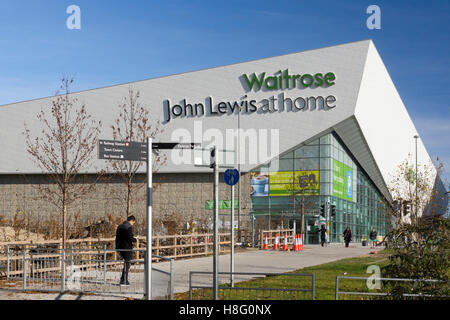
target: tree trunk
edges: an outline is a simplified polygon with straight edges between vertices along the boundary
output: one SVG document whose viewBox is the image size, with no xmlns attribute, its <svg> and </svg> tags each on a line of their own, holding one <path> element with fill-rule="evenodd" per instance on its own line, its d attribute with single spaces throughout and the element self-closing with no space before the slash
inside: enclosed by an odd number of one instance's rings
<svg viewBox="0 0 450 320">
<path fill-rule="evenodd" d="M 62 230 L 62 247 L 65 248 L 66 238 L 66 216 L 67 212 L 66 195 L 66 191 L 64 191 L 63 194 L 63 205 Z"/>
<path fill-rule="evenodd" d="M 127 197 L 127 206 L 126 217 L 124 218 L 129 218 L 127 217 L 131 215 L 131 195 L 132 189 L 130 184 L 131 182 L 128 184 Z"/>
</svg>

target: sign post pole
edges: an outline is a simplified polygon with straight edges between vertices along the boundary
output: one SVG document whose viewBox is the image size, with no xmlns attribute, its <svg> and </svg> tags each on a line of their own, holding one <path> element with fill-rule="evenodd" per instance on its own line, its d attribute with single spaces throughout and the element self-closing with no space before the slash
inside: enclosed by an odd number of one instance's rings
<svg viewBox="0 0 450 320">
<path fill-rule="evenodd" d="M 145 253 L 146 257 L 145 283 L 145 294 L 146 300 L 152 300 L 152 278 L 151 274 L 152 270 L 152 138 L 147 138 L 147 177 L 147 203 L 146 226 L 146 235 L 147 249 Z"/>
<path fill-rule="evenodd" d="M 234 207 L 235 197 L 234 192 L 235 188 L 234 187 L 237 182 L 241 180 L 239 178 L 240 174 L 239 171 L 233 168 L 234 169 L 229 169 L 225 171 L 224 175 L 224 179 L 226 184 L 231 186 L 231 217 L 230 221 L 231 227 L 231 231 L 230 248 L 231 246 L 230 255 L 230 284 L 232 288 L 234 285 L 234 244 L 235 246 L 234 239 L 234 223 L 235 219 L 234 214 Z"/>
<path fill-rule="evenodd" d="M 142 142 L 103 140 L 99 140 L 98 147 L 98 158 L 108 160 L 135 161 L 146 161 L 147 181 L 147 199 L 146 222 L 146 236 L 147 248 L 145 252 L 144 280 L 145 290 L 145 300 L 152 300 L 152 278 L 151 274 L 152 270 L 152 170 L 152 149 L 194 149 L 194 147 L 200 145 L 199 143 L 182 143 L 174 142 L 152 143 L 152 138 L 147 138 L 146 143 Z"/>
<path fill-rule="evenodd" d="M 218 228 L 219 210 L 219 171 L 217 149 L 215 145 L 212 150 L 212 152 L 214 155 L 214 163 L 212 163 L 214 171 L 214 243 L 213 274 L 213 282 L 214 300 L 218 300 L 218 266 L 219 244 Z"/>
<path fill-rule="evenodd" d="M 234 185 L 232 185 L 231 188 L 231 237 L 230 241 L 231 249 L 230 256 L 231 254 L 230 261 L 230 283 L 231 287 L 234 287 L 234 274 L 233 276 L 234 270 Z"/>
</svg>

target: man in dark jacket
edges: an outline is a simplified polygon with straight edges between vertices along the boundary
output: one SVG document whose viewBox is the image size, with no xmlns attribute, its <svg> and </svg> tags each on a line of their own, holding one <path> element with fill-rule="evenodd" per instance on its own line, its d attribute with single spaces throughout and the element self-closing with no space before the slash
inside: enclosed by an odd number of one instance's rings
<svg viewBox="0 0 450 320">
<path fill-rule="evenodd" d="M 121 285 L 129 285 L 128 278 L 128 273 L 131 265 L 133 244 L 136 240 L 133 235 L 132 227 L 135 223 L 136 220 L 134 216 L 129 216 L 125 222 L 118 226 L 116 233 L 116 249 L 119 249 L 120 256 L 124 259 L 124 266 L 121 277 L 120 282 Z M 127 248 L 129 250 L 123 250 Z"/>
<path fill-rule="evenodd" d="M 324 224 L 322 222 L 321 227 L 321 228 L 318 232 L 320 233 L 321 245 L 323 247 L 327 245 L 327 229 L 326 229 Z"/>
<path fill-rule="evenodd" d="M 343 234 L 344 235 L 345 247 L 349 247 L 349 242 L 350 242 L 352 238 L 352 234 L 350 229 L 351 228 L 347 227 Z"/>
</svg>

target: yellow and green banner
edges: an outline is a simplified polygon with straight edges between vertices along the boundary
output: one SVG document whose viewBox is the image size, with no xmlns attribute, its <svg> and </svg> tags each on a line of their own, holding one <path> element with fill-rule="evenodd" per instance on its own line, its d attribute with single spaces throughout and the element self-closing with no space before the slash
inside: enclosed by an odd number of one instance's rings
<svg viewBox="0 0 450 320">
<path fill-rule="evenodd" d="M 351 201 L 353 200 L 353 169 L 340 162 L 336 160 L 333 160 L 333 195 L 339 198 Z"/>
<path fill-rule="evenodd" d="M 273 172 L 269 173 L 269 196 L 279 196 L 302 195 L 316 195 L 320 193 L 319 186 L 319 170 L 313 171 L 297 171 Z"/>
</svg>

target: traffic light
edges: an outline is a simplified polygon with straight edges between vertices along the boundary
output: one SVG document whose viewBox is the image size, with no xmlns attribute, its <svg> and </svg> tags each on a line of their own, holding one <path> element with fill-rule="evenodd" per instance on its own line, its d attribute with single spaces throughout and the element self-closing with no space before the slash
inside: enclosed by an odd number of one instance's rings
<svg viewBox="0 0 450 320">
<path fill-rule="evenodd" d="M 325 213 L 326 215 L 326 207 L 325 207 L 326 205 L 324 204 L 320 206 L 320 215 L 325 218 L 326 218 Z"/>
<path fill-rule="evenodd" d="M 336 206 L 335 205 L 331 205 L 331 217 L 335 217 L 336 213 Z"/>
<path fill-rule="evenodd" d="M 210 152 L 210 168 L 214 168 L 216 159 L 216 148 L 214 147 Z"/>
</svg>

